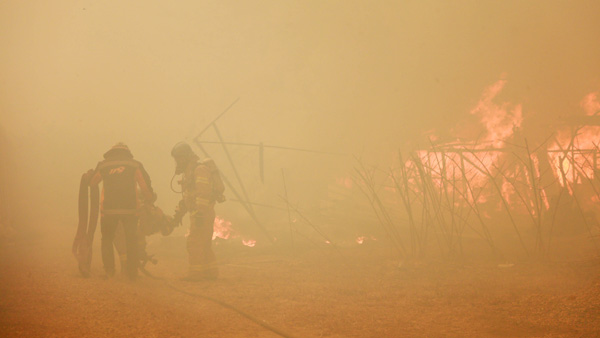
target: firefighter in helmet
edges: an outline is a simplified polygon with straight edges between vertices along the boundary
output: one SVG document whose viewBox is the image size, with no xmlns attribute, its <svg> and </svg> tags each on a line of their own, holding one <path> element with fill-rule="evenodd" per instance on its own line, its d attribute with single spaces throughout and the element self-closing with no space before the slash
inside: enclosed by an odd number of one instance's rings
<svg viewBox="0 0 600 338">
<path fill-rule="evenodd" d="M 182 174 L 181 189 L 183 196 L 176 209 L 173 222 L 179 223 L 185 213 L 190 213 L 190 227 L 187 239 L 187 247 L 189 262 L 189 274 L 182 279 L 190 281 L 213 280 L 218 277 L 218 269 L 214 252 L 211 248 L 215 215 L 214 206 L 216 202 L 224 202 L 224 187 L 219 175 L 217 167 L 210 158 L 200 162 L 198 157 L 192 150 L 189 144 L 181 141 L 173 147 L 171 154 L 176 164 L 175 174 Z"/>
<path fill-rule="evenodd" d="M 129 279 L 135 280 L 137 276 L 138 262 L 138 246 L 136 233 L 137 229 L 139 204 L 138 195 L 138 186 L 144 202 L 152 204 L 156 198 L 151 185 L 150 177 L 140 162 L 135 160 L 127 145 L 118 142 L 104 154 L 104 160 L 99 162 L 90 181 L 90 186 L 96 186 L 103 180 L 103 187 L 101 197 L 101 248 L 103 264 L 108 278 L 114 276 L 115 270 L 113 242 L 118 225 L 122 225 L 125 234 L 126 252 L 126 271 Z"/>
</svg>

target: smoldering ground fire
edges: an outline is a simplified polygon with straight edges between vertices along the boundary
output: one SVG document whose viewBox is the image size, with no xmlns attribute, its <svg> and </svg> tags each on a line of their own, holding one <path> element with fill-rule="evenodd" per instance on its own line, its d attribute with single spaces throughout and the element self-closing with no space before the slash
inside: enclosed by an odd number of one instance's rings
<svg viewBox="0 0 600 338">
<path fill-rule="evenodd" d="M 252 1 L 33 1 L 0 1 L 0 300 L 0 337 L 192 337 L 594 337 L 599 335 L 599 186 L 597 173 L 600 54 L 600 2 L 587 0 L 475 1 Z M 102 236 L 99 224 L 90 252 L 89 276 L 84 278 L 71 252 L 78 221 L 78 189 L 81 177 L 116 142 L 124 142 L 149 174 L 157 199 L 146 214 L 145 271 L 132 283 L 119 268 L 128 258 L 117 254 L 115 278 L 105 279 L 99 244 Z M 181 196 L 171 152 L 176 143 L 186 141 L 201 160 L 212 158 L 226 181 L 225 202 L 215 205 L 215 218 L 204 222 L 213 228 L 206 241 L 212 245 L 220 274 L 216 280 L 180 281 L 189 272 L 186 235 L 192 225 L 188 216 L 164 234 L 154 226 L 174 215 Z"/>
</svg>

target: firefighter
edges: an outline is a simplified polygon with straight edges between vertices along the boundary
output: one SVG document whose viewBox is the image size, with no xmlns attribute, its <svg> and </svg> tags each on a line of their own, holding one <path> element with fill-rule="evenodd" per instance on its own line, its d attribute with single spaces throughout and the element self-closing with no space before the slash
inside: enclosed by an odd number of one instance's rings
<svg viewBox="0 0 600 338">
<path fill-rule="evenodd" d="M 219 175 L 217 167 L 210 158 L 199 163 L 199 158 L 192 150 L 189 144 L 181 141 L 173 147 L 171 154 L 176 164 L 175 174 L 182 174 L 181 189 L 183 196 L 176 209 L 174 222 L 179 223 L 184 214 L 189 213 L 190 217 L 190 227 L 186 245 L 188 253 L 189 265 L 188 275 L 181 279 L 189 281 L 213 280 L 218 277 L 218 269 L 214 252 L 211 248 L 215 215 L 214 206 L 216 202 L 224 202 L 224 187 Z"/>
<path fill-rule="evenodd" d="M 125 234 L 126 257 L 122 257 L 126 263 L 126 272 L 129 280 L 135 280 L 137 276 L 138 264 L 138 239 L 136 235 L 138 218 L 138 186 L 141 193 L 141 198 L 148 203 L 153 203 L 156 197 L 151 186 L 151 179 L 140 162 L 133 159 L 133 155 L 125 144 L 117 143 L 104 154 L 104 160 L 98 163 L 90 183 L 91 186 L 96 186 L 103 180 L 103 187 L 101 195 L 101 246 L 102 258 L 107 278 L 114 276 L 115 272 L 114 253 L 113 244 L 117 227 L 121 223 Z"/>
</svg>

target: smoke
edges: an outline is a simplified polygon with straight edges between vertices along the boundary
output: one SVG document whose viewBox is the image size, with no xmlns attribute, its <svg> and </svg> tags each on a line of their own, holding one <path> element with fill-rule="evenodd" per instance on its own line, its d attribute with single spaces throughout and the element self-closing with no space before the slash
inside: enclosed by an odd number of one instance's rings
<svg viewBox="0 0 600 338">
<path fill-rule="evenodd" d="M 179 198 L 169 188 L 174 166 L 168 152 L 177 141 L 190 140 L 239 96 L 239 102 L 216 123 L 225 141 L 282 146 L 355 155 L 371 163 L 386 164 L 398 148 L 423 145 L 425 130 L 438 129 L 442 134 L 468 117 L 483 89 L 507 73 L 507 82 L 499 101 L 522 103 L 523 120 L 546 120 L 578 111 L 582 96 L 600 87 L 600 49 L 598 43 L 600 3 L 592 1 L 514 1 L 492 2 L 463 1 L 443 2 L 435 1 L 369 2 L 357 1 L 250 2 L 222 1 L 131 2 L 66 1 L 3 2 L 0 6 L 0 70 L 3 75 L 0 90 L 0 114 L 9 148 L 2 153 L 13 157 L 16 170 L 7 174 L 22 203 L 19 212 L 35 215 L 43 229 L 56 226 L 71 228 L 75 221 L 77 184 L 81 173 L 95 166 L 105 151 L 116 142 L 125 142 L 151 175 L 160 206 L 169 212 Z M 338 173 L 352 168 L 352 156 L 337 161 L 325 156 L 268 149 L 264 154 L 268 186 L 253 189 L 257 198 L 264 191 L 275 197 L 281 193 L 281 168 L 289 169 L 291 189 L 304 199 L 318 200 L 318 189 L 310 185 L 324 184 Z M 258 181 L 258 147 L 230 147 L 239 169 L 253 181 Z M 230 177 L 235 177 L 221 146 L 207 144 L 207 149 Z M 211 128 L 201 140 L 219 140 Z"/>
</svg>

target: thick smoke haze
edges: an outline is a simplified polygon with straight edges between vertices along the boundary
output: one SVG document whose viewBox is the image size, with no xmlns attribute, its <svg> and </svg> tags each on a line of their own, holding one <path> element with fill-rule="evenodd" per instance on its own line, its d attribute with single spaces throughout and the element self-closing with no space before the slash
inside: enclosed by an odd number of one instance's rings
<svg viewBox="0 0 600 338">
<path fill-rule="evenodd" d="M 0 94 L 2 153 L 6 164 L 2 172 L 3 199 L 14 198 L 12 211 L 32 217 L 42 225 L 75 227 L 77 187 L 81 173 L 95 166 L 107 149 L 119 140 L 128 144 L 137 159 L 144 162 L 159 196 L 158 204 L 169 213 L 179 197 L 168 188 L 174 168 L 169 149 L 178 141 L 192 139 L 238 97 L 239 101 L 217 123 L 226 141 L 283 146 L 346 154 L 342 163 L 321 157 L 273 150 L 265 151 L 266 170 L 273 171 L 268 181 L 280 187 L 279 169 L 299 167 L 313 175 L 324 174 L 323 182 L 352 168 L 351 154 L 384 166 L 398 150 L 427 144 L 426 133 L 450 136 L 455 126 L 466 120 L 485 87 L 504 77 L 508 82 L 499 100 L 523 104 L 524 121 L 545 121 L 580 112 L 579 102 L 588 93 L 600 89 L 600 2 L 594 1 L 118 1 L 5 1 L 0 4 L 0 71 L 2 75 Z M 257 177 L 257 148 L 230 148 L 242 171 Z M 221 164 L 227 160 L 219 147 L 206 146 Z M 211 128 L 202 140 L 218 141 Z"/>
<path fill-rule="evenodd" d="M 0 9 L 0 337 L 463 337 L 600 337 L 600 163 L 600 0 L 1 0 Z M 85 223 L 87 195 L 96 207 L 97 189 L 78 189 L 84 173 L 96 167 L 106 151 L 123 141 L 148 172 L 158 200 L 140 211 L 135 237 L 124 235 L 136 219 L 123 215 L 113 243 L 110 217 Z M 211 242 L 212 212 L 203 198 L 210 182 L 204 166 L 188 177 L 187 213 L 181 225 L 169 218 L 182 198 L 171 150 L 179 141 L 187 141 L 200 158 L 212 157 L 226 182 L 225 203 L 216 204 Z M 107 172 L 124 172 L 125 167 L 105 167 Z M 112 243 L 116 248 L 114 267 L 111 261 Z"/>
</svg>

